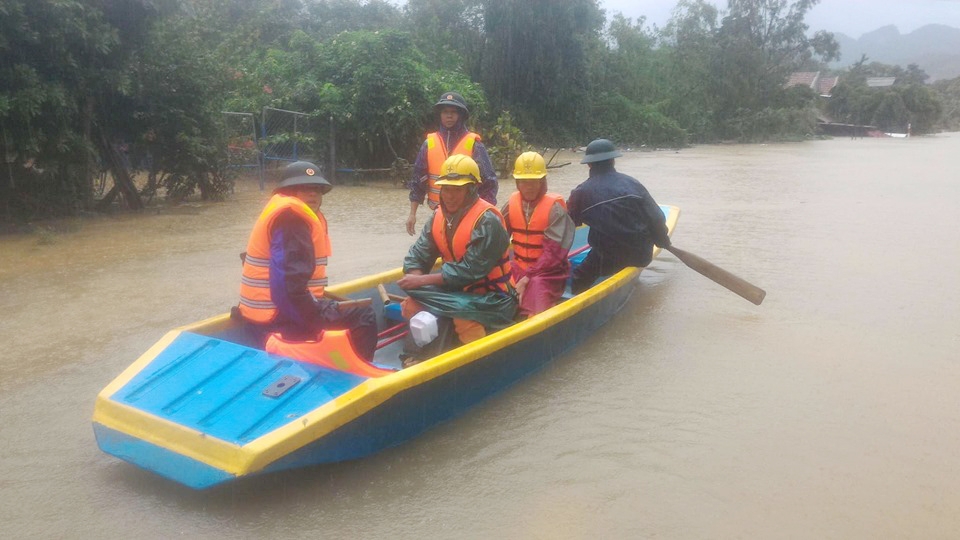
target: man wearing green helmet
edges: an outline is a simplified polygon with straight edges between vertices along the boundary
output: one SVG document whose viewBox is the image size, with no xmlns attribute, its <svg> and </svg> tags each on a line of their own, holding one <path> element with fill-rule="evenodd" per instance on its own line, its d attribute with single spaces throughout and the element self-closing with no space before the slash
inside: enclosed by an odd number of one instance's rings
<svg viewBox="0 0 960 540">
<path fill-rule="evenodd" d="M 568 213 L 577 225 L 586 224 L 590 226 L 588 239 L 591 249 L 584 261 L 574 270 L 571 289 L 574 295 L 592 286 L 598 277 L 611 275 L 628 266 L 643 267 L 650 263 L 654 244 L 664 249 L 671 245 L 664 216 L 659 206 L 644 186 L 634 178 L 616 171 L 614 167 L 614 159 L 622 155 L 611 141 L 597 138 L 589 144 L 581 162 L 589 166 L 589 178 L 573 190 L 568 201 Z"/>
<path fill-rule="evenodd" d="M 323 198 L 333 187 L 320 173 L 320 169 L 311 162 L 299 161 L 287 166 L 283 172 L 282 180 L 256 222 L 243 255 L 243 266 L 239 304 L 233 312 L 247 323 L 247 329 L 261 347 L 270 333 L 277 332 L 285 339 L 295 341 L 315 340 L 321 330 L 349 330 L 351 343 L 356 353 L 365 360 L 372 361 L 377 341 L 376 317 L 370 306 L 344 307 L 324 296 L 327 280 L 326 267 L 331 251 L 326 219 L 320 210 Z"/>
<path fill-rule="evenodd" d="M 413 166 L 412 176 L 408 184 L 409 190 L 410 212 L 405 224 L 408 234 L 415 235 L 416 215 L 418 209 L 424 202 L 425 196 L 431 212 L 439 203 L 440 188 L 436 184 L 441 166 L 449 156 L 460 154 L 471 157 L 478 165 L 480 172 L 479 196 L 491 204 L 495 205 L 498 188 L 496 173 L 486 149 L 478 134 L 469 131 L 466 126 L 469 110 L 465 100 L 458 92 L 445 92 L 434 106 L 439 122 L 438 131 L 428 134 L 419 151 Z"/>
</svg>

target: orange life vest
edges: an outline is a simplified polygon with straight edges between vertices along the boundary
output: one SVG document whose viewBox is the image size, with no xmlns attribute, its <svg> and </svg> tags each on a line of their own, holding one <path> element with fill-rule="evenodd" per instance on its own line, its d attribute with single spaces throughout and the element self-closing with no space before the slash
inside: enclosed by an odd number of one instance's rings
<svg viewBox="0 0 960 540">
<path fill-rule="evenodd" d="M 434 184 L 442 173 L 442 164 L 451 155 L 465 155 L 472 158 L 474 143 L 481 140 L 479 135 L 468 131 L 452 150 L 448 151 L 442 137 L 436 132 L 429 133 L 426 138 L 427 146 L 427 161 L 428 183 L 427 201 L 430 208 L 434 210 L 439 204 L 440 187 Z"/>
<path fill-rule="evenodd" d="M 566 210 L 566 205 L 561 195 L 550 193 L 546 193 L 540 198 L 531 215 L 530 221 L 527 223 L 522 204 L 522 197 L 519 191 L 513 193 L 509 200 L 507 216 L 508 230 L 511 234 L 515 261 L 524 271 L 542 255 L 544 234 L 549 224 L 549 217 L 553 204 L 558 203 Z"/>
<path fill-rule="evenodd" d="M 315 297 L 322 297 L 327 282 L 326 267 L 331 250 L 326 221 L 321 213 L 316 213 L 306 204 L 298 198 L 279 194 L 275 194 L 270 200 L 259 217 L 251 233 L 244 258 L 241 283 L 239 310 L 242 316 L 249 321 L 260 324 L 266 324 L 274 321 L 278 313 L 277 307 L 272 301 L 270 290 L 270 235 L 273 224 L 280 213 L 287 210 L 293 211 L 309 225 L 315 254 L 315 267 L 308 284 L 308 288 Z"/>
<path fill-rule="evenodd" d="M 473 206 L 467 211 L 458 225 L 452 239 L 452 246 L 447 234 L 442 207 L 438 207 L 433 217 L 432 236 L 435 243 L 440 251 L 444 262 L 459 262 L 464 257 L 474 229 L 484 212 L 489 211 L 493 212 L 503 225 L 504 220 L 498 209 L 483 199 L 477 199 Z M 509 248 L 486 276 L 481 280 L 464 288 L 464 291 L 480 294 L 488 292 L 496 292 L 509 293 L 507 285 L 510 280 L 509 259 Z"/>
</svg>

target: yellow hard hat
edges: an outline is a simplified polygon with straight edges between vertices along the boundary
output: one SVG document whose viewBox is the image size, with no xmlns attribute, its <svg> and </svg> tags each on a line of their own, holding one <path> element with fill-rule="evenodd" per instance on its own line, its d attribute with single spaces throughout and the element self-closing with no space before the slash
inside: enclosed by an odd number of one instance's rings
<svg viewBox="0 0 960 540">
<path fill-rule="evenodd" d="M 457 154 L 449 157 L 445 160 L 441 168 L 441 175 L 434 185 L 441 186 L 461 186 L 472 183 L 480 183 L 480 173 L 478 165 L 471 157 L 464 155 Z"/>
<path fill-rule="evenodd" d="M 536 152 L 532 151 L 528 151 L 521 154 L 516 160 L 513 175 L 516 180 L 538 180 L 546 177 L 547 173 L 546 164 L 543 156 Z"/>
</svg>

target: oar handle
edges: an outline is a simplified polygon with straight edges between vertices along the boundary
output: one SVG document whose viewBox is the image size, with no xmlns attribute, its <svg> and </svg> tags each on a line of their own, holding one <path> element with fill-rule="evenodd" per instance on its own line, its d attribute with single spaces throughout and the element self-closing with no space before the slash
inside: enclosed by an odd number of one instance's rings
<svg viewBox="0 0 960 540">
<path fill-rule="evenodd" d="M 368 306 L 372 304 L 372 298 L 362 298 L 355 300 L 349 300 L 337 301 L 337 305 L 338 309 L 347 307 L 347 308 L 351 307 Z"/>
<path fill-rule="evenodd" d="M 333 294 L 328 291 L 324 291 L 324 297 L 330 300 L 336 301 L 339 307 L 367 306 L 372 304 L 372 298 L 363 298 L 354 300 L 344 296 Z"/>
<path fill-rule="evenodd" d="M 403 302 L 406 297 L 401 295 L 392 294 L 387 292 L 383 284 L 378 284 L 377 286 L 378 292 L 382 301 L 386 305 L 392 302 L 399 303 Z"/>
<path fill-rule="evenodd" d="M 377 285 L 377 289 L 381 299 L 384 305 L 390 304 L 391 300 L 383 284 L 381 283 Z"/>
</svg>

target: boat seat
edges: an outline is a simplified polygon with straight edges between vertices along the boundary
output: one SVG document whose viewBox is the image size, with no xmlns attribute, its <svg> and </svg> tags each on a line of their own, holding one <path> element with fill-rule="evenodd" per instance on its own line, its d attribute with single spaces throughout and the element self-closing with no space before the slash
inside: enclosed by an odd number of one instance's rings
<svg viewBox="0 0 960 540">
<path fill-rule="evenodd" d="M 325 367 L 365 377 L 380 377 L 394 372 L 394 370 L 381 368 L 359 357 L 355 351 L 349 337 L 349 330 L 322 330 L 314 341 L 292 341 L 284 339 L 279 333 L 272 333 L 268 336 L 265 347 L 266 352 Z"/>
</svg>

